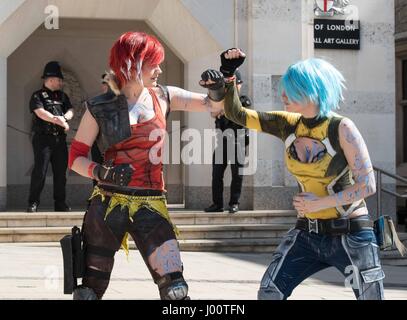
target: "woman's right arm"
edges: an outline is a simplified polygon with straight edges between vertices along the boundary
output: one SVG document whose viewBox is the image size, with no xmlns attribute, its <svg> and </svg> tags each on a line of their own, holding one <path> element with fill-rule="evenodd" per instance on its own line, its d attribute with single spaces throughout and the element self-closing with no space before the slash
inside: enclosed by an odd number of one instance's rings
<svg viewBox="0 0 407 320">
<path fill-rule="evenodd" d="M 287 134 L 287 127 L 296 123 L 300 117 L 300 114 L 290 113 L 283 111 L 262 112 L 247 108 L 244 108 L 241 103 L 237 89 L 234 82 L 226 83 L 226 94 L 224 102 L 224 106 L 225 116 L 230 120 L 244 127 L 271 134 L 281 139 L 285 138 Z"/>
<path fill-rule="evenodd" d="M 81 120 L 78 130 L 74 139 L 72 142 L 69 155 L 69 168 L 74 171 L 81 175 L 86 177 L 93 178 L 93 169 L 97 164 L 87 158 L 90 149 L 97 137 L 99 130 L 99 128 L 96 121 L 89 111 L 90 110 L 86 110 Z"/>
</svg>

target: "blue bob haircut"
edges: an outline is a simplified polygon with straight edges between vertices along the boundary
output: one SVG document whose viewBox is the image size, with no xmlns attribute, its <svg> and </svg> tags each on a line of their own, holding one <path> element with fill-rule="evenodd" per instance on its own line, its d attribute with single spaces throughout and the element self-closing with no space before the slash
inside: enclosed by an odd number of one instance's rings
<svg viewBox="0 0 407 320">
<path fill-rule="evenodd" d="M 318 117 L 322 117 L 327 116 L 330 112 L 339 108 L 339 104 L 344 101 L 343 92 L 345 79 L 341 73 L 331 64 L 324 60 L 315 58 L 300 61 L 290 66 L 287 71 L 283 76 L 280 83 L 280 95 L 284 92 L 290 103 L 297 103 L 303 105 L 310 103 L 314 103 L 319 109 Z"/>
</svg>

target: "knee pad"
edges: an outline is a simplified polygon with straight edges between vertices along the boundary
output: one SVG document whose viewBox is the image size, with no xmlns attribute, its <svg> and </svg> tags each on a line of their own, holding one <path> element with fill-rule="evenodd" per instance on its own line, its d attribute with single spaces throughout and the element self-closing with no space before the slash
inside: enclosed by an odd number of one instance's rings
<svg viewBox="0 0 407 320">
<path fill-rule="evenodd" d="M 73 297 L 73 300 L 98 300 L 98 298 L 95 292 L 90 288 L 82 286 L 80 286 L 74 289 Z"/>
<path fill-rule="evenodd" d="M 281 292 L 273 282 L 270 282 L 267 287 L 260 287 L 260 289 L 258 291 L 258 300 L 284 300 L 285 298 L 283 294 Z"/>
<path fill-rule="evenodd" d="M 188 295 L 188 286 L 183 277 L 181 272 L 175 272 L 166 275 L 160 278 L 157 282 L 160 294 L 160 298 L 163 300 L 185 300 L 189 299 Z"/>
</svg>

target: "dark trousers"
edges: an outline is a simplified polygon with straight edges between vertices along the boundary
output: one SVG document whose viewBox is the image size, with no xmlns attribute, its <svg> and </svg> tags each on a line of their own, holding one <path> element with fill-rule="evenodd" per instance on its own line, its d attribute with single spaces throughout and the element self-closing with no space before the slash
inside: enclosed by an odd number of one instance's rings
<svg viewBox="0 0 407 320">
<path fill-rule="evenodd" d="M 55 202 L 65 203 L 66 193 L 65 189 L 66 185 L 66 174 L 68 162 L 68 152 L 65 135 L 56 136 L 50 135 L 44 135 L 35 133 L 32 140 L 34 155 L 34 166 L 31 177 L 29 203 L 40 202 L 40 195 L 43 189 L 45 183 L 46 175 L 49 163 L 51 163 L 53 174 L 53 180 L 54 198 Z"/>
<path fill-rule="evenodd" d="M 241 193 L 243 180 L 243 175 L 239 174 L 239 169 L 244 167 L 244 155 L 241 155 L 240 160 L 237 154 L 239 153 L 245 152 L 245 147 L 238 148 L 239 145 L 234 141 L 223 138 L 223 144 L 218 144 L 213 154 L 212 187 L 212 193 L 213 203 L 223 208 L 223 191 L 224 185 L 223 181 L 224 177 L 224 173 L 230 161 L 232 178 L 231 185 L 229 205 L 239 204 L 239 201 Z M 235 143 L 235 149 L 233 153 L 232 143 Z M 229 147 L 229 153 L 227 152 Z"/>
</svg>

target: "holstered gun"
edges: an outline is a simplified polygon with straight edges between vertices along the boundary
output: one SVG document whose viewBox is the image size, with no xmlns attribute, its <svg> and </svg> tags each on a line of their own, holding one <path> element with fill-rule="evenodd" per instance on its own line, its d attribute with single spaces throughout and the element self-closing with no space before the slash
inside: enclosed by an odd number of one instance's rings
<svg viewBox="0 0 407 320">
<path fill-rule="evenodd" d="M 70 235 L 64 236 L 60 241 L 63 256 L 64 274 L 64 294 L 72 294 L 74 289 L 78 286 L 77 279 L 83 277 L 85 268 L 85 257 L 84 248 L 82 244 L 82 234 L 80 228 L 74 226 Z"/>
</svg>

